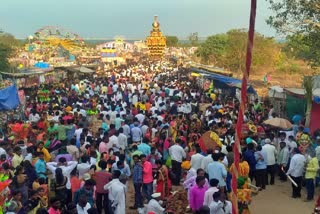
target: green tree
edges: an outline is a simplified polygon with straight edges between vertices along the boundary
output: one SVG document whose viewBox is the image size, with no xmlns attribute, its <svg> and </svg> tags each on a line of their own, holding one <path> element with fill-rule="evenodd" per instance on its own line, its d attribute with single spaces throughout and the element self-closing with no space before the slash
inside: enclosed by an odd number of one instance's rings
<svg viewBox="0 0 320 214">
<path fill-rule="evenodd" d="M 166 43 L 168 47 L 174 47 L 178 45 L 179 40 L 177 36 L 166 36 Z"/>
<path fill-rule="evenodd" d="M 9 34 L 2 31 L 0 33 L 0 71 L 10 72 L 11 68 L 10 69 L 10 64 L 8 60 L 11 55 L 13 52 L 14 48 L 19 46 L 20 44 L 20 43 L 15 37 L 10 34 Z"/>
<path fill-rule="evenodd" d="M 319 0 L 284 0 L 280 1 L 268 0 L 270 4 L 270 8 L 274 11 L 273 15 L 269 17 L 267 23 L 276 29 L 277 32 L 287 36 L 289 43 L 288 47 L 296 57 L 303 59 L 310 65 L 315 68 L 320 66 L 320 4 Z M 306 126 L 309 127 L 310 123 L 310 115 L 312 103 L 313 79 L 312 77 L 305 77 L 303 84 L 306 92 L 307 109 L 306 112 Z"/>
<path fill-rule="evenodd" d="M 10 65 L 8 59 L 11 55 L 12 51 L 12 48 L 9 46 L 2 43 L 0 43 L 0 71 L 8 72 L 10 69 Z"/>
<path fill-rule="evenodd" d="M 224 58 L 223 58 L 226 53 L 227 43 L 227 39 L 228 39 L 226 34 L 219 34 L 211 36 L 210 36 L 206 39 L 204 43 L 201 44 L 196 52 L 196 55 L 201 58 L 203 62 L 208 63 L 209 61 L 218 66 L 223 66 Z"/>
<path fill-rule="evenodd" d="M 192 46 L 197 46 L 198 45 L 199 37 L 198 32 L 194 32 L 192 33 L 188 36 L 188 40 L 189 40 Z"/>
<path fill-rule="evenodd" d="M 270 8 L 274 11 L 274 15 L 270 16 L 266 23 L 275 28 L 277 32 L 287 37 L 288 43 L 287 51 L 289 50 L 295 57 L 306 60 L 311 66 L 316 67 L 320 66 L 320 23 L 320 2 L 317 0 L 302 0 L 284 0 L 280 1 L 270 0 L 266 0 L 271 4 Z"/>
</svg>

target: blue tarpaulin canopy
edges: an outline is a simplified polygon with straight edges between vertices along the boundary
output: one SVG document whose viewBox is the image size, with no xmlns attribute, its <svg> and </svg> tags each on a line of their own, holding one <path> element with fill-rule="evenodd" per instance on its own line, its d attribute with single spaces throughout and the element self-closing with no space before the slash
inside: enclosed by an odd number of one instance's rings
<svg viewBox="0 0 320 214">
<path fill-rule="evenodd" d="M 202 74 L 205 78 L 212 80 L 214 82 L 214 86 L 218 88 L 241 88 L 241 84 L 242 82 L 241 80 L 226 76 L 218 74 L 195 68 L 191 68 L 192 71 L 198 73 Z M 252 86 L 250 85 L 248 85 L 247 92 L 251 94 L 256 94 L 256 92 Z"/>
<path fill-rule="evenodd" d="M 50 67 L 49 63 L 41 62 L 39 62 L 35 64 L 34 67 L 43 69 L 48 68 Z"/>
<path fill-rule="evenodd" d="M 17 89 L 15 85 L 11 85 L 13 86 L 10 86 L 0 90 L 0 111 L 5 111 L 15 109 L 19 104 L 19 98 Z"/>
</svg>

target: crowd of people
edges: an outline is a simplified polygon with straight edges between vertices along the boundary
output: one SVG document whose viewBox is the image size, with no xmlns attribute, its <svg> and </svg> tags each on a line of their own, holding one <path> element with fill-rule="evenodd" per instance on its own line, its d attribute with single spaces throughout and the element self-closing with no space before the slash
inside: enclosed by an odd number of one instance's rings
<svg viewBox="0 0 320 214">
<path fill-rule="evenodd" d="M 9 119 L 0 136 L 0 172 L 13 181 L 6 192 L 5 213 L 47 213 L 51 214 L 70 213 L 100 213 L 125 214 L 127 209 L 136 210 L 140 213 L 164 214 L 167 200 L 175 194 L 176 186 L 183 186 L 187 191 L 190 211 L 194 213 L 232 214 L 232 206 L 227 194 L 231 192 L 231 170 L 233 166 L 233 148 L 235 129 L 239 105 L 239 101 L 215 89 L 205 89 L 183 68 L 172 68 L 166 65 L 152 64 L 139 64 L 115 69 L 109 77 L 99 77 L 83 79 L 79 81 L 71 80 L 55 85 L 40 86 L 51 92 L 45 101 L 40 101 L 36 93 L 30 94 L 27 100 L 23 119 Z M 292 132 L 281 132 L 266 126 L 263 135 L 259 135 L 253 131 L 249 131 L 243 139 L 239 175 L 244 179 L 244 183 L 254 184 L 258 190 L 263 190 L 276 182 L 275 176 L 279 175 L 281 182 L 285 182 L 289 176 L 297 185 L 292 184 L 292 198 L 300 198 L 302 183 L 306 185 L 308 201 L 314 199 L 314 190 L 317 183 L 320 155 L 320 135 L 311 136 L 301 125 L 301 119 L 296 121 Z M 272 106 L 256 101 L 248 105 L 244 121 L 259 125 L 266 119 L 275 117 Z M 214 132 L 220 137 L 216 139 L 216 147 L 207 149 L 199 144 L 199 140 L 206 131 Z M 128 204 L 128 189 L 133 185 L 134 197 L 133 204 Z"/>
</svg>

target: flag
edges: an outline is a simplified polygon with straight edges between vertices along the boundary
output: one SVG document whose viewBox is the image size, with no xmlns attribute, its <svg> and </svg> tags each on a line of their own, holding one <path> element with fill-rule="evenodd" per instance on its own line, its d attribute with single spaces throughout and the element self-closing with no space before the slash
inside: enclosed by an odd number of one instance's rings
<svg viewBox="0 0 320 214">
<path fill-rule="evenodd" d="M 244 114 L 246 107 L 247 84 L 250 72 L 251 65 L 252 59 L 252 53 L 254 37 L 255 20 L 256 14 L 256 8 L 257 0 L 251 0 L 250 22 L 248 34 L 247 50 L 246 57 L 246 68 L 243 74 L 242 84 L 241 89 L 241 103 L 239 109 L 238 118 L 236 126 L 236 132 L 235 141 L 233 149 L 234 155 L 234 166 L 232 172 L 231 171 L 232 177 L 231 187 L 232 189 L 231 195 L 232 209 L 234 214 L 239 214 L 238 205 L 237 189 L 238 185 L 237 184 L 239 167 L 240 157 L 239 151 L 240 147 L 241 134 L 242 126 L 244 118 Z"/>
</svg>

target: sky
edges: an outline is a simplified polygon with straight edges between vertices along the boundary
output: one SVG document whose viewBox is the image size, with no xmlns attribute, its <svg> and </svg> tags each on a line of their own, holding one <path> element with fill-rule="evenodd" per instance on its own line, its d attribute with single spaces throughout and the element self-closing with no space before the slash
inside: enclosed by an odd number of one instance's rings
<svg viewBox="0 0 320 214">
<path fill-rule="evenodd" d="M 204 37 L 215 34 L 227 32 L 228 30 L 238 28 L 248 28 L 250 7 L 250 0 L 1 0 L 0 7 L 0 29 L 10 33 L 19 38 L 25 38 L 45 26 L 59 26 L 64 28 L 71 32 L 75 32 L 84 38 L 113 38 L 116 36 L 122 36 L 127 39 L 140 39 L 145 38 L 150 31 L 154 15 L 158 15 L 161 29 L 165 35 L 174 35 L 180 38 L 186 38 L 192 32 L 198 32 L 200 37 Z M 268 36 L 275 36 L 275 31 L 266 24 L 266 20 L 271 13 L 265 0 L 258 0 L 256 26 L 256 31 Z"/>
</svg>

